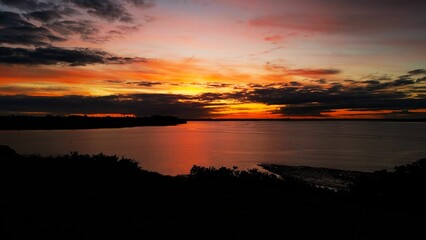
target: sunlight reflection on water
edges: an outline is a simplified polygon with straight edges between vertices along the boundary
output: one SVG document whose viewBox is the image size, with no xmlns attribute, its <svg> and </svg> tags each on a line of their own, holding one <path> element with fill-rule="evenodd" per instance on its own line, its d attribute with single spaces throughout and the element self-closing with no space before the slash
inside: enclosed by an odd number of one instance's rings
<svg viewBox="0 0 426 240">
<path fill-rule="evenodd" d="M 171 175 L 186 174 L 193 165 L 238 167 L 242 169 L 257 167 L 258 163 L 272 163 L 292 165 L 304 165 L 366 171 L 378 170 L 384 168 L 391 169 L 397 165 L 409 163 L 426 157 L 426 123 L 374 122 L 340 122 L 336 121 L 324 122 L 270 122 L 266 121 L 246 122 L 230 122 L 190 122 L 184 125 L 165 127 L 147 127 L 112 129 L 72 130 L 0 131 L 0 144 L 9 145 L 20 153 L 39 153 L 43 155 L 56 155 L 74 151 L 91 154 L 102 153 L 112 155 L 124 156 L 137 160 L 144 169 Z"/>
</svg>

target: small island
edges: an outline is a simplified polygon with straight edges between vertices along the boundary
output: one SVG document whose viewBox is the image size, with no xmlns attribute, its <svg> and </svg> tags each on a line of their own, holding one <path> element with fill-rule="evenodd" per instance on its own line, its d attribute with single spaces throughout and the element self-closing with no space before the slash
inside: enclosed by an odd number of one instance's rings
<svg viewBox="0 0 426 240">
<path fill-rule="evenodd" d="M 185 124 L 186 120 L 171 116 L 160 116 L 158 115 L 146 117 L 99 117 L 77 116 L 72 115 L 70 116 L 46 116 L 42 117 L 32 116 L 0 116 L 0 130 L 45 130 L 68 129 L 88 129 L 111 128 L 137 127 L 144 126 L 172 126 L 180 124 Z"/>
</svg>

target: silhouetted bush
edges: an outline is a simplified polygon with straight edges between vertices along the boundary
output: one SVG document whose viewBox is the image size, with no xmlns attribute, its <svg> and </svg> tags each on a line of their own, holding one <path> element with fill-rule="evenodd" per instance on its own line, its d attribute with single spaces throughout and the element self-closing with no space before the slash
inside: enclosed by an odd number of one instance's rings
<svg viewBox="0 0 426 240">
<path fill-rule="evenodd" d="M 52 157 L 45 157 L 37 155 L 21 155 L 6 146 L 0 146 L 0 210 L 1 216 L 0 239 L 192 239 L 363 239 L 425 239 L 423 228 L 424 212 L 408 210 L 397 202 L 387 205 L 375 204 L 361 199 L 372 199 L 366 195 L 341 195 L 283 181 L 274 175 L 255 169 L 247 170 L 194 166 L 188 176 L 169 177 L 143 170 L 133 160 L 100 154 L 92 155 L 73 153 Z M 400 192 L 412 183 L 418 194 L 424 193 L 423 185 L 425 160 L 413 164 L 397 168 L 394 173 L 385 172 L 377 173 L 374 179 L 365 179 L 367 185 L 358 184 L 358 193 L 364 193 L 365 187 L 374 186 L 373 190 L 387 196 L 392 194 L 392 184 L 399 180 L 402 185 L 394 189 Z M 411 210 L 424 204 L 413 200 Z"/>
<path fill-rule="evenodd" d="M 17 153 L 12 149 L 8 146 L 2 145 L 0 145 L 0 156 L 4 157 L 5 158 L 16 157 L 17 155 Z"/>
<path fill-rule="evenodd" d="M 256 169 L 241 170 L 237 170 L 237 168 L 232 169 L 224 167 L 217 168 L 213 167 L 206 167 L 198 166 L 194 165 L 191 169 L 189 174 L 189 178 L 195 181 L 204 182 L 204 183 L 209 182 L 217 183 L 218 182 L 225 182 L 228 184 L 234 183 L 237 184 L 248 184 L 252 185 L 267 184 L 285 184 L 282 180 L 275 175 L 267 172 Z"/>
<path fill-rule="evenodd" d="M 410 209 L 418 213 L 426 213 L 426 207 L 424 203 L 426 199 L 425 195 L 426 191 L 426 159 L 422 159 L 410 164 L 396 167 L 392 173 L 384 170 L 375 172 L 371 176 L 364 178 L 360 178 L 358 182 L 352 186 L 352 194 L 356 197 L 379 203 L 388 205 L 394 208 L 398 207 L 401 208 Z"/>
</svg>

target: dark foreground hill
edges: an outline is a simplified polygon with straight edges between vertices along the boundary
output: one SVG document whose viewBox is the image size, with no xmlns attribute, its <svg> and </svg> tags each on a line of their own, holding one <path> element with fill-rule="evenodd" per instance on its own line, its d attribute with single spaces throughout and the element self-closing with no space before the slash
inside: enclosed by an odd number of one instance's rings
<svg viewBox="0 0 426 240">
<path fill-rule="evenodd" d="M 281 179 L 269 174 L 255 170 L 243 171 L 224 168 L 217 169 L 194 166 L 187 176 L 170 177 L 142 170 L 134 161 L 100 154 L 91 156 L 74 153 L 56 157 L 43 157 L 35 155 L 22 156 L 6 146 L 0 146 L 0 183 L 1 239 L 231 239 L 425 239 L 425 209 L 424 204 L 426 159 L 412 164 L 397 168 L 395 172 L 379 172 L 365 178 L 361 178 L 352 187 L 350 192 L 335 192 L 318 189 L 298 181 Z"/>
<path fill-rule="evenodd" d="M 137 127 L 140 126 L 167 126 L 187 123 L 186 121 L 172 116 L 161 116 L 139 117 L 98 117 L 76 116 L 47 116 L 43 117 L 27 116 L 0 116 L 0 130 L 39 130 L 62 129 L 86 129 L 109 128 Z"/>
</svg>

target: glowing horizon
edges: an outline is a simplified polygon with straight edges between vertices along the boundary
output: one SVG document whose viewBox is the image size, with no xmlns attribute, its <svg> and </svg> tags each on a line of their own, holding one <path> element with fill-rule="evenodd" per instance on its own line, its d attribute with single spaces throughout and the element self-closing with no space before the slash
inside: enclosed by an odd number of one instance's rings
<svg viewBox="0 0 426 240">
<path fill-rule="evenodd" d="M 426 117 L 426 32 L 423 27 L 426 20 L 422 11 L 426 4 L 419 0 L 391 0 L 386 4 L 364 0 L 354 2 L 334 0 L 323 2 L 316 1 L 208 0 L 134 0 L 52 1 L 48 0 L 26 1 L 0 1 L 0 114 L 28 114 L 32 113 L 97 115 L 108 114 L 145 116 L 154 114 L 173 115 L 185 118 L 411 118 Z"/>
</svg>

